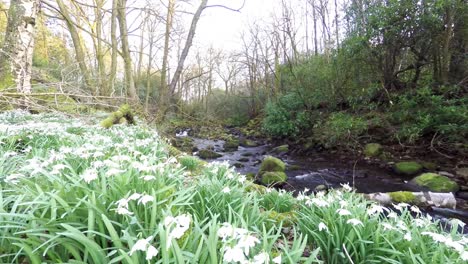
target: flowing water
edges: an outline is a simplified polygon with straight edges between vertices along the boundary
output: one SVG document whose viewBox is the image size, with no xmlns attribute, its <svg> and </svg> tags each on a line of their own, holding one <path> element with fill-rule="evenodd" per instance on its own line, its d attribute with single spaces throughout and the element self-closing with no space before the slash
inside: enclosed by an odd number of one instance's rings
<svg viewBox="0 0 468 264">
<path fill-rule="evenodd" d="M 194 145 L 199 149 L 211 149 L 223 156 L 209 161 L 228 161 L 231 165 L 235 166 L 237 171 L 242 174 L 253 173 L 257 173 L 261 162 L 265 156 L 270 155 L 278 157 L 285 162 L 287 168 L 286 173 L 288 177 L 288 181 L 282 188 L 291 191 L 300 191 L 306 188 L 313 190 L 318 186 L 329 188 L 341 187 L 341 184 L 347 183 L 356 188 L 357 192 L 364 193 L 401 191 L 415 191 L 414 187 L 407 184 L 410 178 L 403 178 L 391 172 L 391 171 L 367 164 L 363 161 L 354 162 L 336 155 L 330 155 L 319 153 L 306 157 L 300 156 L 280 155 L 272 154 L 273 145 L 265 144 L 261 144 L 255 147 L 244 147 L 240 146 L 236 151 L 225 151 L 223 147 L 225 141 L 221 140 L 211 140 L 207 139 L 193 138 Z M 447 209 L 435 208 L 429 213 L 444 222 L 449 218 L 457 218 L 468 224 L 468 211 L 461 209 Z M 457 199 L 457 204 L 461 204 L 466 205 L 466 200 Z M 464 233 L 468 233 L 468 227 L 465 227 Z M 181 136 L 187 136 L 186 132 Z"/>
</svg>

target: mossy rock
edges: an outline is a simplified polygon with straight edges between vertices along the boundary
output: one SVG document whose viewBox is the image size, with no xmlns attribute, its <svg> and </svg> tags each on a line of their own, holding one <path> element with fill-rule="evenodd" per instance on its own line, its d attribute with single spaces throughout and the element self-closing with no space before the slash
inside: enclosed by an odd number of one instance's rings
<svg viewBox="0 0 468 264">
<path fill-rule="evenodd" d="M 409 203 L 414 204 L 415 201 L 415 197 L 413 193 L 412 192 L 404 191 L 398 191 L 396 192 L 392 192 L 388 193 L 391 198 L 393 202 L 400 203 Z"/>
<path fill-rule="evenodd" d="M 193 139 L 188 137 L 182 137 L 180 138 L 175 138 L 171 140 L 171 144 L 176 147 L 186 152 L 191 152 L 195 146 L 194 147 Z"/>
<path fill-rule="evenodd" d="M 167 146 L 168 150 L 168 154 L 171 156 L 175 156 L 173 157 L 177 156 L 182 155 L 182 151 L 181 151 L 175 147 L 173 146 L 169 146 L 171 145 Z"/>
<path fill-rule="evenodd" d="M 399 162 L 395 164 L 394 169 L 396 173 L 409 176 L 414 175 L 420 172 L 423 168 L 423 166 L 417 162 L 412 161 L 409 161 L 405 162 Z"/>
<path fill-rule="evenodd" d="M 436 164 L 432 162 L 421 162 L 421 164 L 423 167 L 425 169 L 429 171 L 435 171 L 437 168 L 438 167 L 437 164 Z"/>
<path fill-rule="evenodd" d="M 224 150 L 227 151 L 233 150 L 237 150 L 239 146 L 239 140 L 233 139 L 229 140 L 227 140 L 224 144 Z"/>
<path fill-rule="evenodd" d="M 115 124 L 135 124 L 135 122 L 133 114 L 129 105 L 125 104 L 124 104 L 116 111 L 112 113 L 104 120 L 100 123 L 102 127 L 106 128 L 110 128 L 111 127 Z"/>
<path fill-rule="evenodd" d="M 259 145 L 254 141 L 249 139 L 248 139 L 241 139 L 240 142 L 240 146 L 245 147 L 255 147 Z"/>
<path fill-rule="evenodd" d="M 427 189 L 434 192 L 456 192 L 460 189 L 459 188 L 458 184 L 447 177 L 434 173 L 425 173 L 411 180 L 411 183 L 415 184 L 419 186 Z"/>
<path fill-rule="evenodd" d="M 284 172 L 286 167 L 284 162 L 277 158 L 271 156 L 267 156 L 262 162 L 259 171 L 262 172 Z"/>
<path fill-rule="evenodd" d="M 252 172 L 250 172 L 246 174 L 246 176 L 247 180 L 252 181 L 254 181 L 256 177 L 256 174 Z"/>
<path fill-rule="evenodd" d="M 262 172 L 260 175 L 262 184 L 267 185 L 273 184 L 282 183 L 286 182 L 287 178 L 287 176 L 284 172 L 276 171 L 265 171 L 267 172 Z"/>
<path fill-rule="evenodd" d="M 198 156 L 203 159 L 213 159 L 217 158 L 222 157 L 222 155 L 211 150 L 205 149 L 203 149 L 198 152 Z"/>
<path fill-rule="evenodd" d="M 235 163 L 232 165 L 237 168 L 241 168 L 245 167 L 245 165 L 239 162 Z"/>
<path fill-rule="evenodd" d="M 272 210 L 270 211 L 266 211 L 265 213 L 268 219 L 273 221 L 276 226 L 278 226 L 281 222 L 283 227 L 290 227 L 294 226 L 297 221 L 297 217 L 295 212 L 292 211 L 288 212 L 280 213 L 276 211 Z"/>
<path fill-rule="evenodd" d="M 381 144 L 375 143 L 368 143 L 370 144 L 366 144 L 364 149 L 364 153 L 366 157 L 376 157 L 383 153 L 383 148 Z"/>
<path fill-rule="evenodd" d="M 273 148 L 272 151 L 273 153 L 277 153 L 277 154 L 281 153 L 285 153 L 289 151 L 289 147 L 286 143 L 285 145 L 283 145 Z"/>
<path fill-rule="evenodd" d="M 256 192 L 260 194 L 265 194 L 267 192 L 267 188 L 265 186 L 253 183 L 249 183 L 245 188 L 246 191 L 249 192 Z"/>
</svg>

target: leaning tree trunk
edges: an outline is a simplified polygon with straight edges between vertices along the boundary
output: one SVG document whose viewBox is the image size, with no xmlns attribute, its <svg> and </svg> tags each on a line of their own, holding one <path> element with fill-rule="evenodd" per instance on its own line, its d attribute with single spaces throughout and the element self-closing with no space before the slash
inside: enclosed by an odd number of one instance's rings
<svg viewBox="0 0 468 264">
<path fill-rule="evenodd" d="M 3 48 L 0 51 L 0 79 L 5 79 L 10 76 L 15 82 L 18 93 L 27 94 L 31 93 L 32 60 L 33 56 L 36 20 L 39 8 L 40 0 L 11 0 L 8 15 L 8 20 L 4 44 Z M 21 105 L 24 107 L 27 105 Z"/>
<path fill-rule="evenodd" d="M 430 207 L 451 208 L 456 209 L 456 201 L 455 197 L 453 193 L 443 193 L 421 192 L 395 192 L 393 193 L 373 193 L 364 195 L 366 198 L 377 202 L 383 205 L 389 205 L 393 203 L 401 202 L 400 197 L 407 197 L 403 200 L 408 203 L 424 207 Z"/>
</svg>

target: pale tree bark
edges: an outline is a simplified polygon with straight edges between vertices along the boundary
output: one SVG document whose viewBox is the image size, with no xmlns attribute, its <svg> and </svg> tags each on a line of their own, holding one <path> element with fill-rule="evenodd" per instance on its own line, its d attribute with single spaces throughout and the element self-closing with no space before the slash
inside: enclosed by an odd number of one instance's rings
<svg viewBox="0 0 468 264">
<path fill-rule="evenodd" d="M 94 9 L 96 22 L 95 20 L 96 47 L 96 57 L 98 68 L 99 75 L 98 84 L 99 88 L 98 95 L 108 95 L 108 82 L 106 74 L 106 68 L 104 58 L 104 54 L 102 37 L 103 15 L 103 10 L 104 0 L 95 0 L 95 7 Z"/>
<path fill-rule="evenodd" d="M 160 87 L 160 91 L 161 91 L 159 100 L 160 104 L 160 107 L 163 107 L 166 103 L 169 92 L 168 93 L 167 74 L 168 73 L 167 69 L 169 53 L 169 44 L 170 40 L 174 14 L 175 10 L 175 6 L 176 0 L 169 0 L 166 19 L 166 24 L 164 42 L 164 47 L 162 65 L 161 72 Z"/>
<path fill-rule="evenodd" d="M 72 40 L 75 52 L 75 57 L 79 67 L 85 83 L 86 88 L 92 87 L 90 79 L 91 79 L 89 71 L 86 63 L 85 56 L 85 51 L 83 47 L 81 38 L 77 29 L 74 23 L 67 7 L 62 0 L 56 0 L 61 14 L 64 19 Z M 92 92 L 96 93 L 96 89 Z"/>
<path fill-rule="evenodd" d="M 6 75 L 11 75 L 15 81 L 17 92 L 27 94 L 31 93 L 31 86 L 32 64 L 36 20 L 40 4 L 40 0 L 11 0 L 8 15 L 7 29 L 3 48 L 0 51 L 0 78 L 4 79 Z"/>
<path fill-rule="evenodd" d="M 186 40 L 185 45 L 180 58 L 179 59 L 177 67 L 173 77 L 170 84 L 170 95 L 172 95 L 175 90 L 177 84 L 181 74 L 184 66 L 185 60 L 192 45 L 193 39 L 195 35 L 197 25 L 200 18 L 203 10 L 206 8 L 208 0 L 202 0 L 199 6 L 192 19 L 191 26 Z"/>
<path fill-rule="evenodd" d="M 116 35 L 117 27 L 117 13 L 118 1 L 120 0 L 113 0 L 112 2 L 111 23 L 111 67 L 109 77 L 111 92 L 110 94 L 113 95 L 115 92 L 115 84 L 117 68 L 118 49 L 117 34 Z"/>
<path fill-rule="evenodd" d="M 133 73 L 133 69 L 131 57 L 128 40 L 128 32 L 126 18 L 126 4 L 127 0 L 119 0 L 117 10 L 117 19 L 119 24 L 120 34 L 120 38 L 122 46 L 122 55 L 124 63 L 125 83 L 127 88 L 127 92 L 131 99 L 137 101 L 138 97 L 135 86 Z"/>
</svg>

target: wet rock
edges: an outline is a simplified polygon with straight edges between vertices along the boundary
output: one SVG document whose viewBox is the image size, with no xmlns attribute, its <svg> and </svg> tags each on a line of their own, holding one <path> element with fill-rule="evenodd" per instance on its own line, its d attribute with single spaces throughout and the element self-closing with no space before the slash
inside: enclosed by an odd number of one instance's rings
<svg viewBox="0 0 468 264">
<path fill-rule="evenodd" d="M 213 159 L 217 158 L 222 157 L 222 155 L 211 150 L 207 149 L 203 149 L 198 152 L 198 156 L 203 159 Z"/>
<path fill-rule="evenodd" d="M 248 157 L 252 156 L 254 154 L 250 152 L 245 152 L 247 153 L 242 153 L 241 156 Z"/>
<path fill-rule="evenodd" d="M 289 151 L 289 147 L 286 143 L 285 145 L 283 145 L 276 147 L 272 149 L 272 153 L 278 154 L 285 153 Z"/>
<path fill-rule="evenodd" d="M 274 157 L 268 156 L 262 162 L 258 174 L 260 179 L 263 184 L 267 185 L 271 184 L 282 183 L 286 181 L 287 179 L 287 175 L 285 174 L 285 170 L 286 166 L 284 162 L 279 159 Z"/>
<path fill-rule="evenodd" d="M 191 150 L 195 147 L 194 144 L 193 139 L 188 137 L 178 137 L 180 138 L 175 138 L 171 140 L 171 145 L 183 151 L 188 152 L 193 151 Z"/>
<path fill-rule="evenodd" d="M 382 152 L 383 150 L 382 145 L 381 145 L 377 143 L 368 143 L 370 144 L 366 144 L 364 148 L 364 153 L 366 157 L 375 157 L 379 156 Z"/>
<path fill-rule="evenodd" d="M 424 173 L 419 176 L 412 179 L 410 183 L 429 190 L 435 192 L 457 192 L 459 189 L 459 185 L 455 182 L 448 178 L 448 177 L 433 173 Z"/>
<path fill-rule="evenodd" d="M 241 158 L 237 160 L 240 162 L 248 162 L 249 160 L 249 158 Z"/>
<path fill-rule="evenodd" d="M 399 162 L 394 165 L 394 168 L 395 172 L 399 174 L 408 176 L 415 175 L 420 172 L 423 168 L 424 167 L 420 164 L 416 162 L 412 161 L 408 161 L 404 162 Z"/>
<path fill-rule="evenodd" d="M 438 174 L 444 176 L 451 178 L 454 178 L 455 176 L 454 174 L 444 171 L 439 171 Z"/>
<path fill-rule="evenodd" d="M 456 175 L 461 178 L 465 180 L 465 182 L 468 182 L 468 167 L 463 167 L 465 168 L 460 168 L 456 170 Z"/>
<path fill-rule="evenodd" d="M 436 164 L 432 162 L 421 162 L 421 164 L 423 167 L 425 169 L 429 171 L 435 171 L 437 168 L 438 167 L 437 164 Z"/>
<path fill-rule="evenodd" d="M 287 167 L 286 170 L 289 171 L 293 171 L 300 170 L 301 168 L 301 166 L 297 165 L 291 165 Z"/>
<path fill-rule="evenodd" d="M 284 172 L 286 167 L 284 162 L 277 158 L 271 156 L 267 156 L 262 162 L 260 167 L 259 172 Z"/>
<path fill-rule="evenodd" d="M 224 144 L 224 150 L 227 151 L 236 151 L 238 149 L 239 145 L 239 140 L 235 139 L 230 139 L 232 140 L 227 140 Z"/>
<path fill-rule="evenodd" d="M 241 139 L 239 143 L 240 143 L 240 146 L 245 147 L 254 147 L 258 146 L 257 142 L 256 142 L 252 140 L 247 139 L 243 138 L 245 139 Z"/>
<path fill-rule="evenodd" d="M 328 188 L 324 185 L 319 185 L 315 187 L 314 190 L 314 191 L 318 192 L 322 191 L 326 191 Z"/>
<path fill-rule="evenodd" d="M 457 192 L 457 197 L 461 199 L 468 200 L 468 191 L 459 191 L 461 192 Z"/>
<path fill-rule="evenodd" d="M 245 167 L 245 165 L 241 163 L 237 162 L 238 163 L 234 163 L 233 166 L 237 168 L 241 168 Z"/>
</svg>

